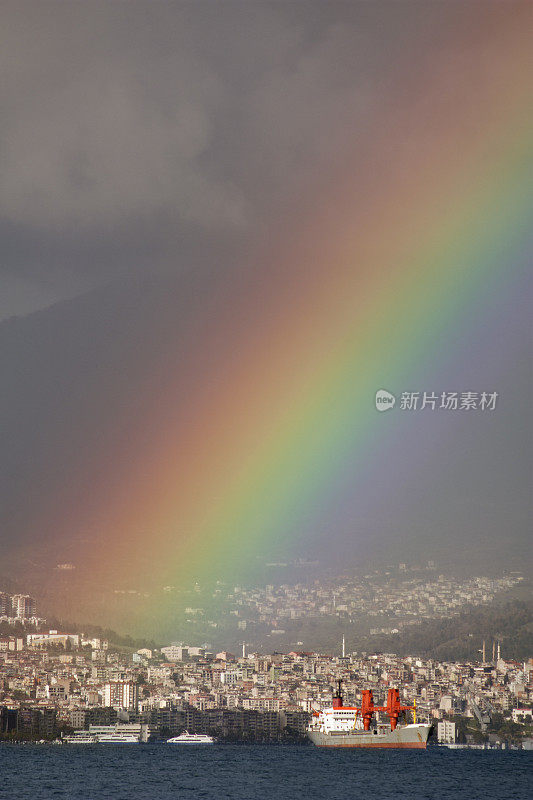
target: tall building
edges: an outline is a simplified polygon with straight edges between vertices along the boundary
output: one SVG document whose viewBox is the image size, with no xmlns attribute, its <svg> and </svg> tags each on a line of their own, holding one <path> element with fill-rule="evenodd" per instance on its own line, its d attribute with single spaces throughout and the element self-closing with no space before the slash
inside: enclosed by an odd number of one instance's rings
<svg viewBox="0 0 533 800">
<path fill-rule="evenodd" d="M 138 701 L 138 685 L 132 681 L 115 681 L 104 684 L 104 706 L 120 709 L 137 709 Z"/>
<path fill-rule="evenodd" d="M 11 597 L 13 616 L 22 619 L 32 618 L 36 616 L 36 603 L 34 598 L 28 595 L 20 595 L 18 594 Z"/>
<path fill-rule="evenodd" d="M 0 616 L 11 616 L 12 606 L 12 600 L 10 595 L 4 592 L 0 592 Z"/>
</svg>

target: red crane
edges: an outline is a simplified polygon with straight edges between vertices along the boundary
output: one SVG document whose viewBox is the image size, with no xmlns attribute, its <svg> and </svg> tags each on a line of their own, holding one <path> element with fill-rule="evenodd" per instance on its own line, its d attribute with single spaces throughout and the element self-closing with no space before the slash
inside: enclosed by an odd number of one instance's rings
<svg viewBox="0 0 533 800">
<path fill-rule="evenodd" d="M 389 716 L 391 731 L 394 731 L 397 725 L 400 712 L 407 710 L 415 710 L 415 706 L 407 706 L 401 705 L 399 692 L 398 688 L 391 688 L 388 690 L 387 705 L 383 707 L 375 707 L 377 710 L 385 712 Z"/>
<path fill-rule="evenodd" d="M 363 690 L 362 693 L 361 715 L 363 719 L 364 728 L 365 732 L 369 730 L 374 710 L 374 704 L 372 690 Z"/>
<path fill-rule="evenodd" d="M 380 711 L 385 713 L 389 716 L 391 731 L 394 731 L 397 726 L 399 716 L 402 711 L 409 710 L 416 710 L 416 706 L 406 706 L 401 704 L 398 687 L 388 689 L 387 706 L 375 706 L 374 703 L 372 690 L 362 690 L 362 697 L 361 708 L 353 708 L 361 714 L 365 731 L 369 731 L 374 711 Z M 341 681 L 339 680 L 336 694 L 334 695 L 332 705 L 334 709 L 343 708 L 343 697 L 341 689 Z"/>
<path fill-rule="evenodd" d="M 415 710 L 415 706 L 406 706 L 401 704 L 399 692 L 397 688 L 388 689 L 387 706 L 375 706 L 374 703 L 372 690 L 363 690 L 360 711 L 363 722 L 364 730 L 369 731 L 374 711 L 380 711 L 385 713 L 389 716 L 391 731 L 394 731 L 397 726 L 399 716 L 402 711 L 411 710 Z"/>
</svg>

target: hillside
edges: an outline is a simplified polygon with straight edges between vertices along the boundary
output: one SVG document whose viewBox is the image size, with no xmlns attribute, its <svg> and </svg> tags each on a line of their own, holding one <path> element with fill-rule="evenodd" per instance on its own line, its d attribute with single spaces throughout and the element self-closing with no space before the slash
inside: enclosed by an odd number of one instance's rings
<svg viewBox="0 0 533 800">
<path fill-rule="evenodd" d="M 476 660 L 480 658 L 479 652 L 485 639 L 488 658 L 492 655 L 492 641 L 501 641 L 502 656 L 506 659 L 523 660 L 533 655 L 533 609 L 531 601 L 527 602 L 516 600 L 500 605 L 470 609 L 457 616 L 446 619 L 425 621 L 415 628 L 394 636 L 372 637 L 373 650 L 392 651 L 402 655 L 417 654 L 441 660 Z"/>
</svg>

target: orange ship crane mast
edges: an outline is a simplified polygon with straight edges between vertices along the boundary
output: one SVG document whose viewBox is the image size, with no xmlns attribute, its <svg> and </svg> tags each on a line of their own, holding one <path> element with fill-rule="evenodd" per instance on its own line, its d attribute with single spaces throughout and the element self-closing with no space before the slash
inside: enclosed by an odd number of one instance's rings
<svg viewBox="0 0 533 800">
<path fill-rule="evenodd" d="M 363 718 L 365 730 L 369 730 L 374 710 L 384 712 L 389 716 L 391 731 L 395 730 L 397 726 L 399 716 L 402 711 L 412 710 L 416 712 L 416 706 L 407 706 L 401 704 L 399 692 L 398 688 L 389 688 L 386 706 L 375 706 L 373 700 L 372 690 L 364 690 L 362 694 L 362 700 L 361 713 Z"/>
<path fill-rule="evenodd" d="M 395 730 L 397 726 L 400 713 L 409 710 L 416 712 L 416 706 L 407 706 L 401 704 L 398 687 L 388 689 L 387 706 L 375 706 L 374 703 L 372 690 L 362 690 L 362 698 L 361 707 L 354 709 L 360 713 L 363 720 L 364 731 L 368 731 L 370 728 L 374 711 L 384 712 L 389 716 L 391 731 Z M 338 685 L 337 692 L 333 699 L 333 708 L 343 708 L 343 697 L 341 689 L 341 681 L 338 681 Z"/>
</svg>

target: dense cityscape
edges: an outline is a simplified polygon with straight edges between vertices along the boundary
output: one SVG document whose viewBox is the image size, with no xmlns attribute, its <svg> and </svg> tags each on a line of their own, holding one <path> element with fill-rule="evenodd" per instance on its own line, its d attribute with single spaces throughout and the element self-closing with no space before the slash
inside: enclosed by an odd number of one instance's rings
<svg viewBox="0 0 533 800">
<path fill-rule="evenodd" d="M 433 740 L 453 746 L 532 747 L 533 659 L 509 659 L 503 643 L 494 639 L 484 642 L 477 659 L 450 661 L 384 652 L 352 651 L 344 636 L 328 654 L 296 647 L 282 652 L 255 651 L 244 641 L 237 652 L 214 648 L 207 644 L 175 642 L 162 646 L 127 646 L 75 629 L 50 629 L 31 595 L 1 593 L 0 598 L 0 733 L 3 741 L 58 740 L 74 731 L 109 730 L 134 731 L 141 741 L 162 738 L 182 732 L 209 733 L 224 741 L 291 742 L 306 741 L 305 731 L 312 713 L 331 705 L 335 683 L 341 679 L 346 702 L 358 705 L 363 689 L 372 689 L 377 700 L 384 698 L 389 687 L 399 687 L 403 704 L 416 705 L 418 716 L 434 724 Z M 386 619 L 369 629 L 369 642 L 378 633 L 395 633 L 424 617 L 433 618 L 451 616 L 464 606 L 488 604 L 500 593 L 519 585 L 524 578 L 517 573 L 497 578 L 473 577 L 461 583 L 446 577 L 413 576 L 401 563 L 393 580 L 389 571 L 367 574 L 361 583 L 338 578 L 320 586 L 269 586 L 254 590 L 235 587 L 228 593 L 219 587 L 214 594 L 235 605 L 234 623 L 244 639 L 248 626 L 261 623 L 275 635 L 284 620 L 335 615 L 348 621 L 355 614 Z M 204 615 L 204 608 L 187 608 L 188 618 Z"/>
</svg>

